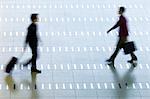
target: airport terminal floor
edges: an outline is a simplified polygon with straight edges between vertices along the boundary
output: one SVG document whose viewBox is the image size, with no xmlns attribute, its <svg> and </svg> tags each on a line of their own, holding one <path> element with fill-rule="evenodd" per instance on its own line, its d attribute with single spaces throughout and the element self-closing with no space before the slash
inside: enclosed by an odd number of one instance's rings
<svg viewBox="0 0 150 99">
<path fill-rule="evenodd" d="M 150 37 L 150 13 L 149 0 L 0 0 L 0 99 L 150 99 Z M 118 29 L 114 30 L 107 34 L 107 30 L 111 28 L 118 20 L 118 8 L 123 5 L 126 9 L 125 15 L 128 20 L 129 34 L 128 41 L 134 41 L 137 49 L 135 52 L 138 58 L 136 67 L 126 61 L 130 60 L 130 55 L 125 55 L 122 49 L 115 60 L 115 70 L 104 61 L 108 59 L 115 49 L 118 37 Z M 31 22 L 29 17 L 33 13 L 38 13 L 39 20 L 38 25 L 38 33 L 42 41 L 39 44 L 38 50 L 39 56 L 37 62 L 37 68 L 43 72 L 39 74 L 31 73 L 31 65 L 23 68 L 21 64 L 31 57 L 32 57 L 31 49 L 28 47 L 24 53 L 23 50 L 23 46 L 27 32 L 27 28 Z M 18 61 L 12 73 L 10 74 L 5 73 L 5 68 L 8 62 L 14 56 L 20 59 Z"/>
</svg>

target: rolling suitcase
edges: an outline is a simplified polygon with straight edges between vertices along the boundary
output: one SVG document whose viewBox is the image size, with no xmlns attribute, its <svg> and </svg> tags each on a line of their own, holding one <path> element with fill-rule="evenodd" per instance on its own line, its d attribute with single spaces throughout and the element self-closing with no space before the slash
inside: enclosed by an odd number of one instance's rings
<svg viewBox="0 0 150 99">
<path fill-rule="evenodd" d="M 8 63 L 5 68 L 5 72 L 7 73 L 11 73 L 14 68 L 15 64 L 17 64 L 19 60 L 20 59 L 22 58 L 20 57 L 22 57 L 24 53 L 20 53 L 22 54 L 19 56 L 19 58 L 15 57 L 12 57 Z"/>
<path fill-rule="evenodd" d="M 129 54 L 137 50 L 135 45 L 133 41 L 125 43 L 123 49 L 124 49 L 124 53 L 127 54 Z"/>
<path fill-rule="evenodd" d="M 10 73 L 13 69 L 18 60 L 16 57 L 12 57 L 11 59 L 6 66 L 5 71 L 6 73 Z"/>
</svg>

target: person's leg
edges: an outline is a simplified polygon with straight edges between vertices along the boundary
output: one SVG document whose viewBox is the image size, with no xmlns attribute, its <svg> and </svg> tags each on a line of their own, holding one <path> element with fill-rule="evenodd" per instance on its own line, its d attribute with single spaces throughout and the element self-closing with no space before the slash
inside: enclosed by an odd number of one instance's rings
<svg viewBox="0 0 150 99">
<path fill-rule="evenodd" d="M 133 63 L 133 61 L 137 61 L 137 58 L 135 54 L 134 53 L 133 51 L 130 55 L 131 55 L 131 60 L 128 60 L 129 63 Z"/>
<path fill-rule="evenodd" d="M 26 61 L 28 62 L 23 63 L 23 66 L 26 66 L 32 62 L 32 58 L 28 60 Z"/>
<path fill-rule="evenodd" d="M 37 53 L 37 45 L 31 45 L 30 43 L 30 45 L 32 52 L 32 60 L 31 64 L 32 62 L 31 71 L 34 72 L 41 73 L 41 71 L 39 69 L 38 71 L 36 67 Z"/>
<path fill-rule="evenodd" d="M 137 60 L 137 58 L 135 54 L 134 53 L 134 52 L 130 54 L 132 59 L 133 60 Z"/>
<path fill-rule="evenodd" d="M 120 48 L 122 42 L 120 38 L 119 38 L 116 48 L 114 52 L 111 57 L 106 61 L 109 62 L 114 62 L 114 61 L 116 57 L 119 52 Z"/>
<path fill-rule="evenodd" d="M 34 47 L 32 49 L 32 67 L 30 68 L 35 69 L 36 69 L 36 65 L 37 55 L 37 49 L 38 48 Z"/>
</svg>

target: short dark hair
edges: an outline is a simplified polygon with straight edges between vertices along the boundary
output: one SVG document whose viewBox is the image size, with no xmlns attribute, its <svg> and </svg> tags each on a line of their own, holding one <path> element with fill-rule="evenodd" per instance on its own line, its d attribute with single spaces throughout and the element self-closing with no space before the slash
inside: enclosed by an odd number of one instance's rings
<svg viewBox="0 0 150 99">
<path fill-rule="evenodd" d="M 125 7 L 120 7 L 120 11 L 125 12 Z"/>
<path fill-rule="evenodd" d="M 33 20 L 37 19 L 38 14 L 36 13 L 32 14 L 31 15 L 31 21 L 35 21 Z"/>
</svg>

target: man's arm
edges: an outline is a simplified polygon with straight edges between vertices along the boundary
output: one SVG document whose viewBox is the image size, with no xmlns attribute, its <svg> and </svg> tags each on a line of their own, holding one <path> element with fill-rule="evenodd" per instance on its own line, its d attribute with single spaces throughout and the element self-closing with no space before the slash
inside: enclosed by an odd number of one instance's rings
<svg viewBox="0 0 150 99">
<path fill-rule="evenodd" d="M 30 38 L 28 37 L 31 35 L 29 35 L 31 31 L 31 29 L 29 27 L 27 33 L 24 43 L 24 52 L 26 48 Z"/>
<path fill-rule="evenodd" d="M 121 20 L 119 20 L 114 26 L 107 31 L 108 34 L 111 30 L 112 30 L 118 27 L 119 25 L 120 27 Z"/>
<path fill-rule="evenodd" d="M 26 46 L 27 48 L 28 38 L 28 34 L 25 41 L 24 40 L 24 45 L 23 49 L 25 52 Z"/>
</svg>

